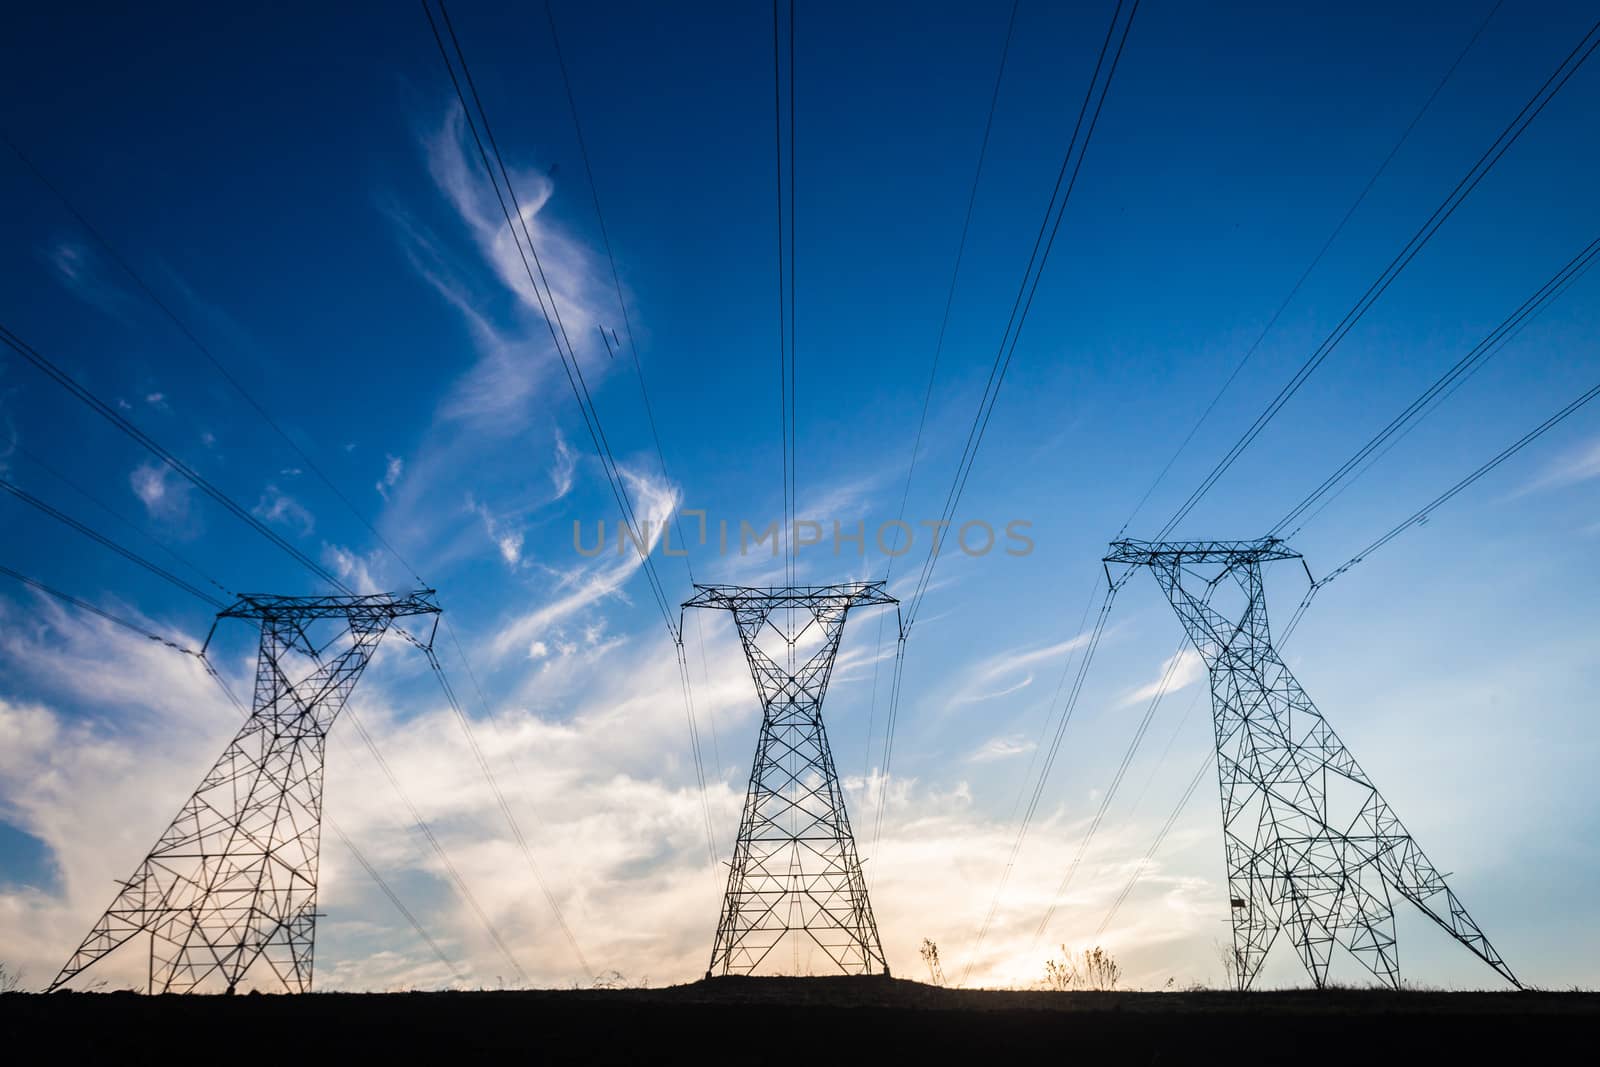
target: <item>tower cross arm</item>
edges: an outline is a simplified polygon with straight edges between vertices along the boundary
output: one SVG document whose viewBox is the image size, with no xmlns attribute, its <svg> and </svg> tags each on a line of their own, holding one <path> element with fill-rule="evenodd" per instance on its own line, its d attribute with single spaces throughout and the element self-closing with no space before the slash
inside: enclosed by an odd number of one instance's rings
<svg viewBox="0 0 1600 1067">
<path fill-rule="evenodd" d="M 440 614 L 435 590 L 424 588 L 402 593 L 385 593 L 348 596 L 291 596 L 250 593 L 240 594 L 237 601 L 219 613 L 219 617 L 302 622 L 327 618 L 379 618 L 391 620 L 405 617 Z"/>
<path fill-rule="evenodd" d="M 1252 541 L 1207 541 L 1151 542 L 1124 539 L 1112 542 L 1103 562 L 1139 566 L 1155 565 L 1159 562 L 1187 564 L 1221 563 L 1232 566 L 1252 563 L 1301 558 L 1301 554 L 1291 549 L 1280 538 L 1268 537 Z"/>
<path fill-rule="evenodd" d="M 809 608 L 844 605 L 848 607 L 898 603 L 897 599 L 886 592 L 884 581 L 863 581 L 816 586 L 799 585 L 775 587 L 749 587 L 726 585 L 695 585 L 696 594 L 683 603 L 682 607 L 734 610 L 759 606 L 765 608 Z"/>
</svg>

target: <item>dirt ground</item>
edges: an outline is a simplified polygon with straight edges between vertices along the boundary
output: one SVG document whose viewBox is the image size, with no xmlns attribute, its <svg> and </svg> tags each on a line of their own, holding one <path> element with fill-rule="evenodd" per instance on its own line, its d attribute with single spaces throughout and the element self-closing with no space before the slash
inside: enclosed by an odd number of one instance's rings
<svg viewBox="0 0 1600 1067">
<path fill-rule="evenodd" d="M 745 1063 L 957 1061 L 977 1057 L 1047 1056 L 1109 1064 L 1204 1063 L 1537 1062 L 1586 1054 L 1600 1019 L 1600 993 L 1454 993 L 1359 990 L 1261 992 L 1069 993 L 954 990 L 887 978 L 724 978 L 662 989 L 151 997 L 122 992 L 0 996 L 0 1032 L 9 1062 L 203 1062 L 212 1058 L 296 1064 L 339 1056 L 364 1064 L 377 1057 L 467 1064 L 517 1051 L 521 1058 L 562 1062 L 673 1062 L 688 1059 Z M 36 1048 L 13 1061 L 9 1053 Z"/>
</svg>

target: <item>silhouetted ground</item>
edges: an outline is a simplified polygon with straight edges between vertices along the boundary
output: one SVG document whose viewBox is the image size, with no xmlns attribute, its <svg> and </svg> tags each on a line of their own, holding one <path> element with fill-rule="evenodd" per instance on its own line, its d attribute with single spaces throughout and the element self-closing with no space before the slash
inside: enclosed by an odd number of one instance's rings
<svg viewBox="0 0 1600 1067">
<path fill-rule="evenodd" d="M 514 1052 L 522 1059 L 580 1062 L 661 1062 L 689 1059 L 736 1064 L 772 1062 L 971 1062 L 988 1067 L 995 1057 L 1048 1056 L 1051 1062 L 1101 1065 L 1230 1062 L 1239 1064 L 1536 1062 L 1592 1055 L 1600 995 L 1587 993 L 1452 993 L 1351 990 L 1274 992 L 1070 993 L 953 990 L 883 978 L 726 978 L 661 989 L 154 997 L 123 993 L 0 996 L 0 1031 L 7 1062 L 189 1063 L 272 1060 L 289 1066 L 343 1056 L 360 1065 L 381 1057 L 449 1063 L 473 1062 Z"/>
</svg>

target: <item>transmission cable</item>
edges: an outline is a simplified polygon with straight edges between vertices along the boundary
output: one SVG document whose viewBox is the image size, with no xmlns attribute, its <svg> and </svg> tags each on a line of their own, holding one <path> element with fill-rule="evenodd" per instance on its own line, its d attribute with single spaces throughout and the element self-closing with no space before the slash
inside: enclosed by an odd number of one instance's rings
<svg viewBox="0 0 1600 1067">
<path fill-rule="evenodd" d="M 178 330 L 301 461 L 391 555 L 423 585 L 427 584 L 407 561 L 324 472 L 304 449 L 292 438 L 210 348 L 155 290 L 110 241 L 76 206 L 63 191 L 3 130 L 0 136 L 29 171 L 55 198 L 145 296 Z"/>
<path fill-rule="evenodd" d="M 1116 537 L 1120 539 L 1212 414 L 1220 401 L 1246 366 L 1360 207 L 1474 46 L 1505 0 L 1496 0 L 1471 37 L 1459 53 L 1326 239 L 1198 418 L 1140 498 Z"/>
<path fill-rule="evenodd" d="M 162 446 L 120 413 L 92 393 L 41 353 L 4 326 L 0 324 L 0 340 L 103 418 L 159 458 L 171 469 L 263 536 L 319 578 L 347 594 L 353 592 L 343 582 L 220 490 L 197 471 Z"/>
<path fill-rule="evenodd" d="M 1475 370 L 1496 351 L 1502 342 L 1539 314 L 1568 283 L 1582 274 L 1600 254 L 1600 238 L 1596 238 L 1568 261 L 1536 291 L 1358 450 L 1280 519 L 1269 532 L 1269 536 L 1278 536 L 1393 436 L 1414 420 L 1420 420 L 1429 404 L 1466 374 Z"/>
<path fill-rule="evenodd" d="M 99 544 L 194 596 L 219 611 L 227 607 L 225 603 L 151 561 L 127 549 L 83 523 L 29 493 L 5 478 L 0 477 L 0 489 L 75 530 Z"/>
<path fill-rule="evenodd" d="M 1432 512 L 1505 462 L 1586 405 L 1600 394 L 1600 384 L 1597 384 L 1495 455 L 1479 467 L 1383 534 L 1325 576 L 1313 583 L 1285 629 L 1285 641 L 1299 623 L 1314 596 L 1323 588 L 1356 566 L 1410 528 L 1426 523 Z"/>
<path fill-rule="evenodd" d="M 628 528 L 653 598 L 675 643 L 681 643 L 680 629 L 673 621 L 669 601 L 648 550 L 648 532 L 641 538 L 637 519 L 574 350 L 519 201 L 467 61 L 445 4 L 440 0 L 439 7 L 445 30 L 443 35 L 427 0 L 421 4 L 481 160 L 492 186 L 552 340 L 619 509 Z M 709 825 L 709 802 L 702 771 L 699 784 Z M 715 857 L 715 844 L 713 839 L 707 845 Z M 445 33 L 450 37 L 451 47 L 445 47 Z M 453 47 L 456 59 L 452 62 L 450 51 Z"/>
<path fill-rule="evenodd" d="M 1598 20 L 1453 188 L 1441 204 L 1392 259 L 1390 263 L 1313 352 L 1240 438 L 1235 442 L 1156 535 L 1155 540 L 1164 540 L 1185 518 L 1369 310 L 1492 169 L 1600 44 L 1600 24 Z"/>
<path fill-rule="evenodd" d="M 1481 360 L 1458 378 L 1441 394 L 1432 400 L 1430 407 L 1415 418 L 1366 461 L 1362 467 L 1351 475 L 1308 514 L 1304 516 L 1285 539 L 1291 540 L 1342 495 L 1416 429 L 1419 423 L 1440 406 L 1446 402 L 1484 366 L 1486 360 Z M 1554 292 L 1545 303 L 1545 307 L 1560 299 L 1563 294 L 1586 275 L 1595 266 L 1596 260 L 1592 259 L 1580 271 L 1569 276 L 1558 291 Z M 1502 337 L 1495 347 L 1496 353 L 1514 342 L 1537 314 L 1522 319 L 1512 331 Z"/>
<path fill-rule="evenodd" d="M 440 2 L 440 14 L 451 43 L 448 49 L 428 1 L 421 4 L 475 145 L 522 262 L 546 326 L 584 420 L 586 428 L 641 561 L 641 567 L 670 634 L 674 629 L 669 603 L 648 552 L 648 536 L 641 538 L 633 509 L 583 376 L 526 220 L 472 76 L 471 71 L 445 5 Z M 450 48 L 454 49 L 456 60 L 451 59 Z M 462 69 L 458 78 L 456 64 Z"/>
<path fill-rule="evenodd" d="M 998 100 L 1013 37 L 1017 13 L 1021 0 L 1013 0 L 972 181 L 933 355 L 898 511 L 893 542 L 883 579 L 887 584 L 897 557 L 905 514 L 943 348 L 980 182 L 990 141 Z M 882 657 L 883 635 L 887 612 L 879 614 L 867 731 L 865 780 L 870 777 L 871 746 L 878 693 L 878 675 Z M 903 646 L 896 651 L 897 660 L 903 654 Z"/>
<path fill-rule="evenodd" d="M 995 918 L 1017 860 L 1036 814 L 1059 752 L 1066 729 L 1073 717 L 1083 690 L 1086 678 L 1103 635 L 1116 594 L 1131 574 L 1131 569 L 1108 584 L 1065 702 L 1058 716 L 1048 716 L 1046 722 L 1055 717 L 1055 724 L 1036 778 L 1019 822 L 1017 833 L 989 908 L 970 952 L 959 984 L 964 986 L 968 980 Z"/>
<path fill-rule="evenodd" d="M 1117 69 L 1140 2 L 1129 3 L 1127 20 L 1121 20 L 1125 2 L 1119 0 L 1100 50 L 1065 153 L 992 366 L 941 514 L 941 530 L 952 520 L 969 477 L 1047 263 Z M 905 624 L 908 631 L 913 627 L 939 555 L 942 540 L 936 536 L 925 560 L 910 603 Z M 1110 52 L 1113 39 L 1117 41 L 1115 52 Z"/>
<path fill-rule="evenodd" d="M 1127 4 L 1119 0 L 1099 52 L 1013 304 L 949 490 L 934 537 L 903 618 L 900 639 L 902 646 L 907 640 L 930 584 L 943 540 L 938 534 L 952 522 L 976 457 L 1060 227 L 1121 58 L 1140 0 Z M 880 816 L 887 797 L 888 760 L 893 750 L 894 710 L 884 740 L 885 766 L 880 775 Z M 891 694 L 891 708 L 897 708 L 900 672 L 896 673 Z M 1129 9 L 1125 22 L 1121 16 L 1125 6 Z M 1117 41 L 1114 54 L 1111 50 L 1113 39 Z"/>
<path fill-rule="evenodd" d="M 1148 706 L 1096 811 L 1049 905 L 1035 930 L 1034 941 L 1036 945 L 1050 925 L 1111 805 L 1115 799 L 1126 774 L 1134 761 L 1157 711 L 1167 693 L 1188 642 L 1185 636 L 1171 657 Z"/>
<path fill-rule="evenodd" d="M 545 9 L 553 46 L 595 211 L 603 246 L 607 259 L 647 420 L 664 480 L 669 486 L 672 482 L 637 344 L 605 218 L 576 100 L 551 3 L 546 0 Z M 681 624 L 673 637 L 679 651 L 681 683 L 698 776 L 705 779 L 691 679 L 685 652 Z M 689 552 L 689 542 L 682 524 L 682 507 L 673 510 L 673 520 L 683 547 L 683 559 L 691 586 L 696 582 Z M 714 753 L 720 766 L 714 714 L 708 708 L 707 717 L 711 730 Z M 610 357 L 614 336 L 608 338 L 604 326 L 596 325 Z M 703 630 L 697 612 L 695 618 L 702 660 L 705 656 Z M 711 822 L 709 799 L 702 785 L 702 805 L 708 826 Z M 712 846 L 713 866 L 717 860 Z"/>
</svg>

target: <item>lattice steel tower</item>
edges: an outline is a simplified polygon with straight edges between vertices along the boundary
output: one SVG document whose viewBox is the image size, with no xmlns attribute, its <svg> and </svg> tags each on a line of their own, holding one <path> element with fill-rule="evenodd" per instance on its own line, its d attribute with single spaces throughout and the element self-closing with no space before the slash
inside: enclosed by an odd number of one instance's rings
<svg viewBox="0 0 1600 1067">
<path fill-rule="evenodd" d="M 725 609 L 732 612 L 763 708 L 763 719 L 708 974 L 750 974 L 787 935 L 808 936 L 844 973 L 888 972 L 822 717 L 822 705 L 848 611 L 858 606 L 897 604 L 878 581 L 835 585 L 758 588 L 701 585 L 684 607 Z"/>
<path fill-rule="evenodd" d="M 1512 984 L 1521 985 L 1285 665 L 1272 645 L 1261 573 L 1262 562 L 1301 558 L 1275 537 L 1252 542 L 1113 543 L 1105 562 L 1150 567 L 1209 670 L 1234 944 L 1235 977 L 1241 990 L 1251 985 L 1280 929 L 1284 928 L 1317 987 L 1325 985 L 1333 946 L 1339 943 L 1380 980 L 1397 989 L 1400 981 L 1392 893 L 1408 900 Z M 1224 615 L 1211 604 L 1230 578 L 1244 598 L 1239 615 Z"/>
<path fill-rule="evenodd" d="M 217 976 L 231 993 L 257 959 L 263 959 L 291 992 L 307 992 L 311 985 L 326 736 L 385 633 L 399 617 L 439 614 L 431 589 L 408 594 L 324 597 L 298 597 L 246 594 L 218 617 L 259 620 L 260 638 L 252 714 L 49 987 L 62 985 L 136 935 L 150 934 L 149 992 L 186 992 Z M 318 647 L 307 632 L 314 622 L 328 619 L 344 620 L 347 626 Z M 310 671 L 297 682 L 289 678 L 299 654 Z"/>
</svg>

